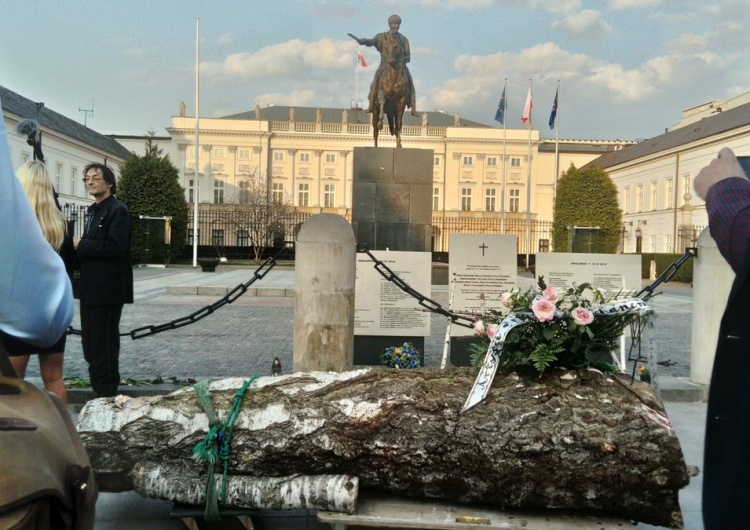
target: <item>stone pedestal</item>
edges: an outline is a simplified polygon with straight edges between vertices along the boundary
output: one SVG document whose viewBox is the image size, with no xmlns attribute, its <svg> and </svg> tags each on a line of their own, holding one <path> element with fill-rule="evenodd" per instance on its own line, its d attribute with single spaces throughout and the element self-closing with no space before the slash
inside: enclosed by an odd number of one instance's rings
<svg viewBox="0 0 750 530">
<path fill-rule="evenodd" d="M 720 323 L 735 275 L 731 268 L 721 255 L 707 227 L 698 238 L 698 255 L 695 259 L 693 271 L 693 302 L 690 367 L 690 378 L 693 383 L 709 385 L 714 361 Z"/>
<path fill-rule="evenodd" d="M 318 214 L 307 220 L 300 230 L 296 244 L 295 275 L 295 303 L 293 368 L 294 372 L 307 371 L 345 371 L 352 368 L 353 358 L 354 302 L 356 245 L 351 227 L 343 217 L 331 214 Z"/>
<path fill-rule="evenodd" d="M 353 171 L 353 198 L 352 223 L 357 243 L 371 250 L 414 251 L 431 252 L 432 193 L 434 150 L 418 149 L 361 147 L 354 148 Z M 354 365 L 380 364 L 379 357 L 383 348 L 409 342 L 423 349 L 424 337 L 406 336 L 367 336 L 357 335 L 354 339 Z"/>
</svg>

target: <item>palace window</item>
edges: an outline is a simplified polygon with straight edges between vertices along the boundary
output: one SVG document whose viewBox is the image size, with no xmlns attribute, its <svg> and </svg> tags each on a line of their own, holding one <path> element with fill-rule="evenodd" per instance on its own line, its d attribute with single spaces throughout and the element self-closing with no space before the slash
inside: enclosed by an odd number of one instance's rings
<svg viewBox="0 0 750 530">
<path fill-rule="evenodd" d="M 627 214 L 628 213 L 630 213 L 630 201 L 631 203 L 630 188 L 626 186 L 623 190 L 623 212 Z"/>
<path fill-rule="evenodd" d="M 462 161 L 462 165 L 465 166 L 473 166 L 473 156 L 463 156 Z"/>
<path fill-rule="evenodd" d="M 643 211 L 643 186 L 644 185 L 640 184 L 636 186 L 636 213 L 639 213 Z"/>
<path fill-rule="evenodd" d="M 665 209 L 670 209 L 674 207 L 674 184 L 673 179 L 667 179 L 665 184 L 666 188 L 665 193 Z"/>
<path fill-rule="evenodd" d="M 325 158 L 325 163 L 330 164 L 336 163 L 336 155 L 333 153 L 326 153 Z"/>
<path fill-rule="evenodd" d="M 432 205 L 432 209 L 435 210 L 439 210 L 440 208 L 440 189 L 439 187 L 435 187 L 433 188 Z"/>
<path fill-rule="evenodd" d="M 226 158 L 226 150 L 223 148 L 214 148 L 213 151 L 213 158 L 222 159 Z"/>
<path fill-rule="evenodd" d="M 496 201 L 497 189 L 493 188 L 488 188 L 485 192 L 485 211 L 492 212 L 496 211 Z"/>
<path fill-rule="evenodd" d="M 223 246 L 224 242 L 224 229 L 212 229 L 212 246 Z"/>
<path fill-rule="evenodd" d="M 310 187 L 309 183 L 300 183 L 298 189 L 298 205 L 304 207 L 309 206 L 309 193 Z"/>
<path fill-rule="evenodd" d="M 272 200 L 273 204 L 279 205 L 283 203 L 284 199 L 284 187 L 283 183 L 279 182 L 274 182 L 272 185 Z"/>
<path fill-rule="evenodd" d="M 487 157 L 486 160 L 486 165 L 492 167 L 497 167 L 497 157 L 491 156 L 493 157 Z"/>
<path fill-rule="evenodd" d="M 238 154 L 238 158 L 242 160 L 246 160 L 250 158 L 250 149 L 244 148 L 237 150 Z"/>
<path fill-rule="evenodd" d="M 324 207 L 331 208 L 335 206 L 335 184 L 326 184 L 324 187 Z"/>
<path fill-rule="evenodd" d="M 516 167 L 516 168 L 521 166 L 521 159 L 517 157 L 512 157 L 511 160 L 511 167 Z"/>
<path fill-rule="evenodd" d="M 214 203 L 224 203 L 224 181 L 216 179 L 214 181 Z"/>
<path fill-rule="evenodd" d="M 237 233 L 237 245 L 241 247 L 245 247 L 249 246 L 249 234 L 247 230 L 238 230 Z"/>
<path fill-rule="evenodd" d="M 509 189 L 509 206 L 508 210 L 511 212 L 518 212 L 520 207 L 520 189 Z"/>
<path fill-rule="evenodd" d="M 299 161 L 303 163 L 309 163 L 310 161 L 310 154 L 308 153 L 300 153 Z"/>
<path fill-rule="evenodd" d="M 274 151 L 273 158 L 274 162 L 283 162 L 284 160 L 284 152 L 282 151 Z"/>
<path fill-rule="evenodd" d="M 472 207 L 472 188 L 461 188 L 461 211 L 471 211 Z"/>
</svg>

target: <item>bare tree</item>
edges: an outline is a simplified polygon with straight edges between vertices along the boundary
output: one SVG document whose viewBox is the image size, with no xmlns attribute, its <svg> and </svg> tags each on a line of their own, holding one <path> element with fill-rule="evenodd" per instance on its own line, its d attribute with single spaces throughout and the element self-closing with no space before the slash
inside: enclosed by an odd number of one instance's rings
<svg viewBox="0 0 750 530">
<path fill-rule="evenodd" d="M 238 184 L 235 192 L 227 196 L 224 204 L 216 207 L 221 213 L 215 221 L 237 233 L 237 245 L 252 247 L 256 264 L 261 261 L 263 248 L 282 244 L 287 239 L 286 228 L 286 221 L 293 210 L 291 197 L 282 191 L 271 190 L 266 175 L 255 166 L 248 174 L 238 177 Z"/>
</svg>

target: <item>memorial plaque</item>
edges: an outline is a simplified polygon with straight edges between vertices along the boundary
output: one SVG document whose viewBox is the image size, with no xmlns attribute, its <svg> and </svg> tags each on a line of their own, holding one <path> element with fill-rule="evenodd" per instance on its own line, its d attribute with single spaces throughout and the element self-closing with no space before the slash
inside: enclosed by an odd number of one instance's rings
<svg viewBox="0 0 750 530">
<path fill-rule="evenodd" d="M 430 313 L 423 310 L 416 299 L 382 276 L 375 268 L 375 262 L 365 253 L 358 253 L 356 266 L 355 311 L 354 335 L 385 336 L 430 336 Z M 375 251 L 371 253 L 412 288 L 429 297 L 431 288 L 431 254 L 422 252 L 399 252 Z"/>
<path fill-rule="evenodd" d="M 517 237 L 509 235 L 487 234 L 450 234 L 449 282 L 455 282 L 452 308 L 454 312 L 480 314 L 490 309 L 495 309 L 499 307 L 500 298 L 502 294 L 516 287 L 517 283 Z M 452 336 L 464 336 L 473 334 L 472 330 L 459 326 L 453 326 Z"/>
<path fill-rule="evenodd" d="M 543 276 L 546 284 L 560 289 L 567 289 L 574 284 L 588 283 L 597 288 L 605 290 L 612 295 L 622 290 L 624 295 L 640 290 L 642 285 L 641 262 L 640 254 L 598 254 L 576 253 L 537 253 L 536 258 L 536 273 L 537 277 Z"/>
</svg>

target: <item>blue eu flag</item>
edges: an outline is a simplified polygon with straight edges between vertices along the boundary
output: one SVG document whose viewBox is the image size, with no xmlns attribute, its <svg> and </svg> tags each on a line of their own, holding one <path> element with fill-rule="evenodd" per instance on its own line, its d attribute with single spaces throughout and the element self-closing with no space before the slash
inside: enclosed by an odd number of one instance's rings
<svg viewBox="0 0 750 530">
<path fill-rule="evenodd" d="M 504 87 L 495 116 L 495 120 L 502 124 L 504 120 L 504 114 L 507 108 L 506 103 L 506 91 L 505 87 Z"/>
<path fill-rule="evenodd" d="M 549 127 L 554 130 L 556 118 L 558 106 L 558 96 L 559 88 L 556 92 L 556 94 L 553 105 L 549 120 Z"/>
</svg>

